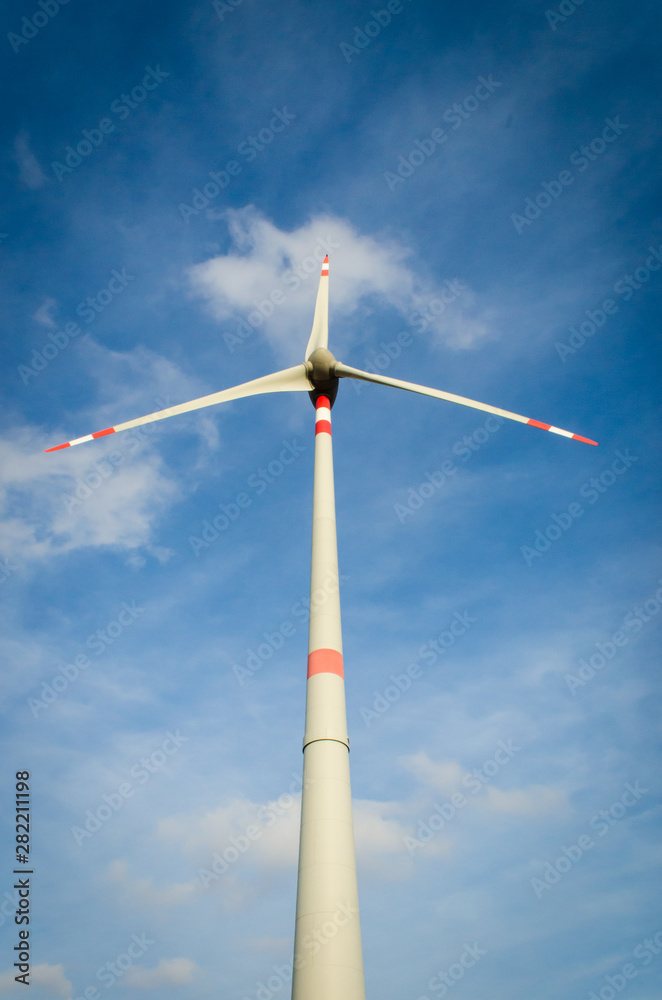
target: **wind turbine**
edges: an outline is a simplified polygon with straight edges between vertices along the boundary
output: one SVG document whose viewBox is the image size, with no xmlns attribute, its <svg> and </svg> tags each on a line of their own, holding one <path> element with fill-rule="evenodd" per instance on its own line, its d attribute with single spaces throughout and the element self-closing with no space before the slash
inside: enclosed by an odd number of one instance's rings
<svg viewBox="0 0 662 1000">
<path fill-rule="evenodd" d="M 365 1000 L 352 816 L 339 591 L 324 586 L 338 578 L 331 416 L 340 378 L 352 378 L 407 390 L 474 408 L 594 445 L 594 441 L 530 418 L 447 392 L 355 369 L 337 361 L 328 349 L 328 288 L 329 256 L 324 257 L 312 328 L 303 364 L 87 435 L 46 450 L 52 452 L 182 413 L 255 394 L 300 391 L 308 392 L 315 407 L 315 444 L 309 639 L 301 821 L 293 973 L 292 1000 Z M 320 592 L 326 595 L 323 601 L 313 599 Z"/>
</svg>

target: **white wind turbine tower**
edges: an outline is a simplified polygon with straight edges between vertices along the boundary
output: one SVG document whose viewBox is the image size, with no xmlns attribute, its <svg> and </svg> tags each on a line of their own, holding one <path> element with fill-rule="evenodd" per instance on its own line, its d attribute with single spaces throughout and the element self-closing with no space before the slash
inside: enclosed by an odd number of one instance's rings
<svg viewBox="0 0 662 1000">
<path fill-rule="evenodd" d="M 352 817 L 339 592 L 335 589 L 323 603 L 313 601 L 313 594 L 338 577 L 331 425 L 331 412 L 340 378 L 352 378 L 398 388 L 460 404 L 595 445 L 594 441 L 527 417 L 443 391 L 355 369 L 337 361 L 328 349 L 328 255 L 323 262 L 311 335 L 308 342 L 304 364 L 141 417 L 46 450 L 55 451 L 158 420 L 238 398 L 262 393 L 300 391 L 308 392 L 316 408 L 310 616 L 301 824 L 292 993 L 293 1000 L 361 1000 L 365 998 Z"/>
</svg>

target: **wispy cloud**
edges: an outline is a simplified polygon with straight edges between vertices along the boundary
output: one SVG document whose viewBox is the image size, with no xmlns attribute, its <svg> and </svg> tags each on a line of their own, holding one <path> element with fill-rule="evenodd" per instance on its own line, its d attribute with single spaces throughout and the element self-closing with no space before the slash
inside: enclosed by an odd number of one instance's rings
<svg viewBox="0 0 662 1000">
<path fill-rule="evenodd" d="M 44 431 L 34 427 L 15 428 L 11 436 L 0 441 L 0 466 L 3 470 L 3 512 L 0 518 L 0 551 L 9 559 L 20 565 L 89 547 L 112 547 L 131 551 L 150 543 L 155 522 L 161 512 L 180 496 L 179 487 L 166 471 L 161 457 L 156 453 L 142 454 L 138 461 L 133 461 L 127 439 L 124 451 L 110 448 L 98 449 L 94 455 L 81 449 L 66 449 L 51 456 L 39 454 L 38 447 L 44 443 Z"/>
<path fill-rule="evenodd" d="M 42 170 L 35 156 L 30 147 L 30 140 L 27 132 L 21 131 L 14 140 L 14 157 L 19 169 L 19 178 L 22 185 L 32 190 L 37 190 L 48 184 L 48 179 Z"/>
<path fill-rule="evenodd" d="M 31 967 L 29 976 L 30 986 L 32 987 L 31 994 L 36 990 L 38 997 L 60 997 L 67 998 L 71 996 L 73 989 L 72 983 L 65 976 L 64 969 L 61 964 L 54 965 L 46 963 L 40 963 Z M 22 995 L 23 984 L 15 981 L 15 971 L 0 973 L 0 995 Z"/>
<path fill-rule="evenodd" d="M 464 768 L 456 760 L 432 760 L 427 753 L 420 751 L 416 754 L 400 758 L 400 764 L 413 774 L 422 786 L 448 797 L 458 792 L 477 796 L 476 801 L 489 811 L 502 814 L 540 816 L 550 812 L 564 815 L 567 809 L 567 798 L 565 793 L 553 787 L 531 785 L 521 788 L 502 789 L 491 783 L 500 770 L 510 763 L 509 753 L 521 752 L 521 747 L 513 749 L 511 741 L 501 742 L 494 755 L 479 768 Z"/>
<path fill-rule="evenodd" d="M 186 958 L 161 959 L 155 968 L 145 968 L 135 965 L 128 969 L 125 977 L 121 984 L 127 988 L 135 988 L 147 990 L 185 985 L 192 982 L 197 968 L 194 962 Z"/>
<path fill-rule="evenodd" d="M 45 326 L 50 329 L 54 329 L 58 326 L 53 317 L 53 313 L 57 310 L 57 303 L 55 299 L 47 297 L 42 304 L 36 311 L 33 316 L 34 320 L 41 325 Z"/>
<path fill-rule="evenodd" d="M 239 210 L 229 210 L 219 216 L 227 223 L 233 245 L 231 251 L 195 266 L 189 272 L 194 293 L 206 299 L 213 315 L 223 323 L 226 334 L 244 339 L 254 326 L 281 354 L 301 356 L 301 333 L 310 323 L 323 254 L 330 253 L 333 308 L 343 319 L 357 313 L 368 318 L 380 308 L 394 309 L 406 323 L 420 307 L 437 299 L 441 310 L 430 316 L 429 333 L 453 348 L 471 348 L 491 331 L 487 314 L 481 310 L 471 289 L 462 285 L 447 308 L 449 284 L 459 276 L 447 274 L 447 284 L 430 279 L 410 249 L 392 238 L 363 235 L 351 223 L 334 215 L 319 215 L 290 233 L 277 227 L 252 206 Z"/>
</svg>

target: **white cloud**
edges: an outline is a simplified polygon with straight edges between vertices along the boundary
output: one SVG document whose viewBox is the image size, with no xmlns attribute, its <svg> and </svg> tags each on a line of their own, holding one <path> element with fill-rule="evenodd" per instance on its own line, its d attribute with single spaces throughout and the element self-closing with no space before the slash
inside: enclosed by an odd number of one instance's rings
<svg viewBox="0 0 662 1000">
<path fill-rule="evenodd" d="M 234 833 L 238 833 L 248 825 L 255 822 L 258 806 L 247 799 L 233 799 L 226 806 L 221 806 L 203 816 L 188 816 L 181 814 L 172 816 L 160 821 L 157 828 L 158 835 L 164 839 L 178 841 L 184 854 L 193 855 L 206 850 L 210 844 L 220 843 Z"/>
<path fill-rule="evenodd" d="M 195 963 L 185 958 L 179 957 L 170 959 L 161 959 L 157 966 L 151 969 L 145 969 L 134 965 L 129 968 L 120 982 L 123 987 L 143 989 L 184 985 L 191 982 L 197 969 Z"/>
<path fill-rule="evenodd" d="M 439 792 L 449 795 L 460 787 L 462 779 L 467 772 L 455 761 L 450 760 L 432 761 L 425 752 L 421 751 L 416 754 L 400 758 L 400 763 L 417 778 L 419 782 Z"/>
<path fill-rule="evenodd" d="M 131 550 L 149 544 L 154 523 L 159 513 L 180 495 L 179 488 L 165 472 L 159 454 L 143 452 L 134 463 L 127 438 L 123 449 L 106 445 L 96 449 L 74 448 L 44 456 L 38 450 L 44 441 L 44 432 L 31 426 L 16 429 L 11 437 L 0 440 L 0 465 L 3 483 L 0 493 L 0 552 L 6 560 L 18 566 L 28 562 L 62 554 L 84 547 L 108 546 Z M 107 458 L 116 452 L 122 456 L 120 462 L 114 463 Z"/>
<path fill-rule="evenodd" d="M 42 988 L 46 991 L 46 995 L 52 998 L 54 996 L 67 998 L 72 995 L 73 988 L 71 982 L 66 979 L 62 964 L 52 965 L 42 963 L 31 967 L 29 978 L 32 991 L 36 988 Z M 15 981 L 16 971 L 11 971 L 0 974 L 0 995 L 6 995 L 13 994 L 22 995 L 25 989 L 24 985 Z M 40 989 L 38 995 L 43 995 Z"/>
<path fill-rule="evenodd" d="M 502 790 L 491 783 L 483 784 L 476 798 L 476 802 L 484 809 L 494 813 L 535 816 L 552 812 L 564 812 L 568 806 L 566 793 L 550 787 L 538 785 Z M 420 784 L 448 797 L 457 791 L 467 795 L 467 786 L 471 791 L 470 802 L 475 794 L 475 777 L 471 786 L 464 784 L 463 779 L 472 772 L 452 760 L 434 761 L 422 750 L 418 754 L 401 757 L 399 762 L 416 777 Z"/>
<path fill-rule="evenodd" d="M 328 249 L 331 262 L 331 323 L 335 314 L 368 318 L 377 308 L 392 307 L 407 321 L 414 311 L 446 291 L 445 283 L 428 278 L 420 264 L 415 270 L 412 251 L 392 239 L 380 239 L 359 234 L 346 220 L 322 214 L 293 232 L 281 231 L 251 206 L 238 210 L 228 210 L 219 217 L 227 221 L 234 245 L 230 252 L 195 266 L 188 271 L 195 292 L 207 300 L 212 314 L 224 324 L 224 335 L 235 335 L 239 320 L 249 321 L 243 330 L 249 337 L 251 326 L 288 358 L 301 358 L 311 326 L 321 260 Z M 489 333 L 489 317 L 478 309 L 474 293 L 462 283 L 460 294 L 436 317 L 432 316 L 426 334 L 456 348 L 469 348 Z M 330 346 L 339 348 L 337 333 Z M 449 273 L 443 279 L 454 280 L 458 277 Z M 273 292 L 278 302 L 270 300 Z"/>
<path fill-rule="evenodd" d="M 413 826 L 408 823 L 404 824 L 396 817 L 406 811 L 401 803 L 364 800 L 354 800 L 353 805 L 353 814 L 356 852 L 358 866 L 362 872 L 379 873 L 381 878 L 398 879 L 408 876 L 413 870 L 411 859 L 405 848 L 405 837 L 413 834 Z M 436 846 L 445 852 L 448 847 L 448 842 L 439 840 Z"/>
<path fill-rule="evenodd" d="M 176 815 L 161 821 L 157 829 L 159 837 L 177 845 L 183 854 L 208 871 L 212 869 L 215 853 L 222 855 L 231 847 L 230 865 L 223 875 L 224 895 L 226 903 L 230 883 L 260 873 L 264 877 L 297 868 L 300 822 L 300 794 L 280 798 L 281 802 L 291 803 L 278 811 L 276 802 L 261 806 L 246 799 L 235 799 L 205 815 Z M 357 799 L 353 801 L 353 812 L 356 852 L 362 867 L 371 871 L 379 870 L 383 876 L 399 878 L 410 868 L 404 838 L 413 831 L 408 823 L 401 820 L 408 808 L 399 803 Z M 260 832 L 250 840 L 246 833 L 249 826 Z M 237 851 L 234 845 L 246 843 L 246 849 Z M 218 881 L 212 878 L 210 885 Z"/>
<path fill-rule="evenodd" d="M 556 813 L 566 811 L 567 801 L 565 794 L 555 789 L 545 786 L 533 785 L 523 789 L 511 789 L 503 791 L 493 786 L 486 786 L 486 800 L 488 808 L 499 813 L 515 815 L 538 815 L 552 812 Z"/>
<path fill-rule="evenodd" d="M 126 550 L 139 560 L 136 550 L 144 547 L 161 562 L 170 558 L 168 550 L 150 545 L 154 526 L 160 515 L 182 495 L 182 490 L 168 470 L 158 451 L 149 446 L 165 426 L 159 422 L 76 447 L 45 454 L 44 448 L 162 408 L 206 394 L 209 387 L 185 375 L 168 360 L 140 346 L 129 352 L 112 352 L 87 336 L 77 347 L 80 358 L 99 381 L 100 402 L 89 412 L 75 415 L 75 423 L 59 430 L 19 426 L 0 440 L 0 468 L 3 476 L 0 491 L 0 556 L 16 566 L 87 547 L 113 547 Z M 168 432 L 194 429 L 200 440 L 199 464 L 207 460 L 210 451 L 219 447 L 219 434 L 213 419 L 196 416 L 169 421 Z M 47 300 L 37 312 L 45 326 L 50 325 L 51 300 Z"/>
<path fill-rule="evenodd" d="M 300 795 L 288 795 L 287 799 L 281 796 L 283 807 L 254 803 L 247 799 L 235 799 L 202 816 L 178 815 L 166 818 L 158 824 L 158 834 L 164 839 L 177 842 L 183 854 L 195 858 L 200 865 L 211 866 L 214 852 L 221 852 L 232 845 L 231 838 L 243 837 L 247 840 L 245 831 L 249 827 L 256 827 L 260 832 L 258 837 L 251 841 L 242 858 L 251 858 L 251 863 L 267 869 L 280 869 L 296 862 L 300 809 Z"/>
<path fill-rule="evenodd" d="M 135 878 L 130 876 L 126 861 L 117 860 L 110 865 L 108 873 L 109 880 L 120 887 L 123 893 L 142 906 L 158 908 L 186 903 L 191 899 L 196 890 L 196 882 L 192 881 L 187 883 L 174 883 L 163 888 L 156 887 L 150 878 Z"/>
<path fill-rule="evenodd" d="M 19 168 L 19 176 L 22 184 L 32 190 L 37 190 L 44 186 L 48 181 L 29 145 L 29 135 L 25 132 L 20 132 L 14 142 L 14 158 Z"/>
<path fill-rule="evenodd" d="M 47 297 L 42 304 L 36 311 L 33 316 L 34 320 L 41 325 L 45 326 L 50 329 L 54 329 L 58 326 L 53 318 L 52 314 L 57 308 L 57 304 L 55 299 Z"/>
</svg>

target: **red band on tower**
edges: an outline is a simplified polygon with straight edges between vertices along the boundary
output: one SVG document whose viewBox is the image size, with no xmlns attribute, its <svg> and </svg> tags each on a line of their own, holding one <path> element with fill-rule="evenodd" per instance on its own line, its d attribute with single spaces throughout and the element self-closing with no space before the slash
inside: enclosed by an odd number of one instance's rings
<svg viewBox="0 0 662 1000">
<path fill-rule="evenodd" d="M 332 649 L 318 649 L 308 654 L 308 670 L 307 674 L 308 678 L 319 673 L 333 673 L 344 679 L 343 655 L 337 651 Z"/>
<path fill-rule="evenodd" d="M 330 411 L 330 402 L 327 396 L 320 395 L 316 401 L 316 417 L 315 434 L 324 433 L 331 435 L 332 432 L 330 420 L 326 419 L 326 415 L 321 415 L 320 410 L 325 409 Z"/>
</svg>

